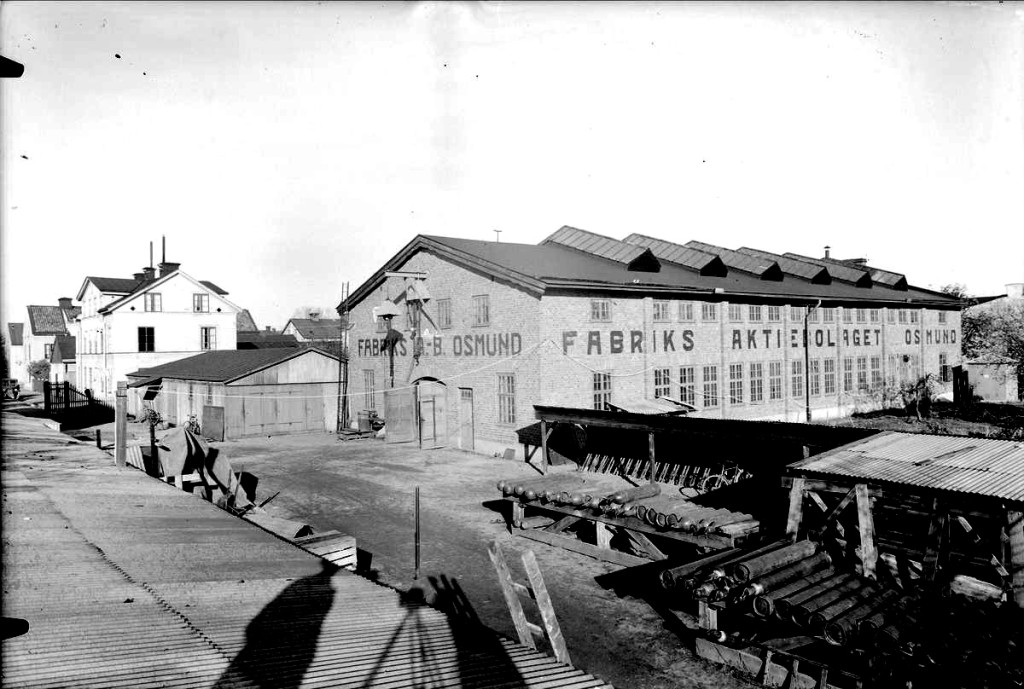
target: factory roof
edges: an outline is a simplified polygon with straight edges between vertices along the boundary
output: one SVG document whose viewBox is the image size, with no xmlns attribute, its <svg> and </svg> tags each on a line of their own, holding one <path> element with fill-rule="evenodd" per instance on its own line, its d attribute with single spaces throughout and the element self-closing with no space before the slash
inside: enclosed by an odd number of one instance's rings
<svg viewBox="0 0 1024 689">
<path fill-rule="evenodd" d="M 830 478 L 839 477 L 975 495 L 1024 503 L 1024 443 L 991 439 L 884 432 L 793 464 L 790 469 L 799 475 Z"/>
<path fill-rule="evenodd" d="M 355 306 L 385 280 L 385 272 L 398 270 L 417 252 L 430 253 L 452 263 L 538 296 L 553 293 L 599 293 L 628 292 L 667 298 L 697 298 L 720 301 L 743 302 L 770 300 L 792 303 L 813 303 L 820 299 L 825 305 L 866 304 L 959 309 L 960 301 L 954 297 L 926 289 L 874 283 L 868 272 L 845 265 L 785 254 L 786 267 L 767 252 L 734 251 L 698 242 L 682 245 L 635 234 L 622 241 L 565 226 L 537 245 L 475 240 L 423 235 L 417 236 L 360 287 L 352 292 L 347 308 Z M 832 279 L 827 283 L 810 266 L 825 267 Z M 712 259 L 721 263 L 723 270 L 705 270 Z"/>
</svg>

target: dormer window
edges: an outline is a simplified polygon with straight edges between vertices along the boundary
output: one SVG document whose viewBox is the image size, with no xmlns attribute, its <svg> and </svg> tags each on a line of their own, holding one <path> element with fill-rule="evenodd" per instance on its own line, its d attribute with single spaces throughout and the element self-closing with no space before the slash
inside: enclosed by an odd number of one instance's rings
<svg viewBox="0 0 1024 689">
<path fill-rule="evenodd" d="M 144 310 L 147 312 L 158 312 L 162 311 L 162 295 L 159 293 L 153 293 L 152 292 L 144 294 Z"/>
<path fill-rule="evenodd" d="M 198 313 L 209 313 L 209 295 L 204 293 L 193 294 L 193 312 Z"/>
</svg>

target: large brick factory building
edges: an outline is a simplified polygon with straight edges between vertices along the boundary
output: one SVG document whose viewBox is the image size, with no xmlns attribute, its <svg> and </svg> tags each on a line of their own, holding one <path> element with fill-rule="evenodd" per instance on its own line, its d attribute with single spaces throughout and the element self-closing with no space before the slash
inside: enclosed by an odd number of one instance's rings
<svg viewBox="0 0 1024 689">
<path fill-rule="evenodd" d="M 960 304 L 954 297 L 908 285 L 903 275 L 871 267 L 863 260 L 821 259 L 742 248 L 734 251 L 698 242 L 677 244 L 638 234 L 618 240 L 565 226 L 536 246 L 418 235 L 344 302 L 350 321 L 349 408 L 353 417 L 367 409 L 385 417 L 389 431 L 406 439 L 485 452 L 517 446 L 516 429 L 534 423 L 533 404 L 606 409 L 606 403 L 631 411 L 656 411 L 688 405 L 703 417 L 789 420 L 822 419 L 877 405 L 887 387 L 930 373 L 949 386 L 952 367 L 960 364 Z"/>
</svg>

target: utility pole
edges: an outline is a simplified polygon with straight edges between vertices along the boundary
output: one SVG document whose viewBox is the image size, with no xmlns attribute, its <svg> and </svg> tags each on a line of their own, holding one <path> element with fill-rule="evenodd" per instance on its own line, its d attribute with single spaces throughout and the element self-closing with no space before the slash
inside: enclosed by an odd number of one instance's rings
<svg viewBox="0 0 1024 689">
<path fill-rule="evenodd" d="M 807 423 L 811 422 L 812 418 L 810 402 L 810 388 L 809 351 L 810 347 L 809 326 L 809 317 L 812 310 L 816 310 L 822 302 L 819 300 L 816 305 L 805 307 L 804 322 L 804 359 L 805 389 L 805 411 L 806 415 L 805 419 Z M 828 247 L 825 248 L 827 253 Z"/>
<path fill-rule="evenodd" d="M 495 230 L 491 230 L 495 233 L 496 237 L 496 243 L 501 241 L 500 240 L 500 233 L 503 231 L 499 229 L 493 229 Z"/>
<path fill-rule="evenodd" d="M 346 339 L 347 319 L 347 301 L 349 294 L 349 284 L 346 280 L 342 287 L 342 300 L 339 309 L 339 366 L 336 434 L 348 427 L 348 352 Z"/>
</svg>

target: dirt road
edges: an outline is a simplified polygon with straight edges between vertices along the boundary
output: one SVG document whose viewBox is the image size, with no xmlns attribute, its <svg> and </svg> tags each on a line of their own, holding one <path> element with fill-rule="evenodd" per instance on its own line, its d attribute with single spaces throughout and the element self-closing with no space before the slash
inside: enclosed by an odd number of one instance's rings
<svg viewBox="0 0 1024 689">
<path fill-rule="evenodd" d="M 527 546 L 537 554 L 575 665 L 624 688 L 712 687 L 745 687 L 753 685 L 728 670 L 695 658 L 670 626 L 693 628 L 690 616 L 664 618 L 643 600 L 622 598 L 596 584 L 594 577 L 620 569 L 558 548 L 511 537 L 506 531 L 495 484 L 499 478 L 537 475 L 526 464 L 449 450 L 421 451 L 412 447 L 386 444 L 378 440 L 337 441 L 332 435 L 300 435 L 218 443 L 231 460 L 259 476 L 259 500 L 281 493 L 265 507 L 269 513 L 309 523 L 317 529 L 336 529 L 356 536 L 364 570 L 382 583 L 405 591 L 418 585 L 440 607 L 457 607 L 513 639 L 515 634 L 487 552 L 487 544 L 498 539 L 510 562 L 518 564 L 518 552 Z M 422 561 L 419 581 L 414 579 L 414 488 L 421 486 Z M 453 591 L 461 600 L 452 606 Z"/>
</svg>

